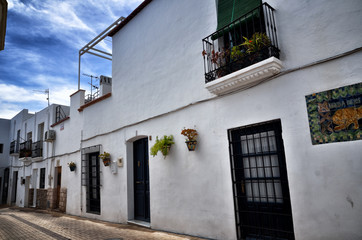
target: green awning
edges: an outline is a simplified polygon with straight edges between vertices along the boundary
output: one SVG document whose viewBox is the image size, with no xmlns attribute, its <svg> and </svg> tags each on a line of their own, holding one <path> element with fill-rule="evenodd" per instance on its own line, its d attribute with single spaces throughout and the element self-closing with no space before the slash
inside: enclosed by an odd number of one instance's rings
<svg viewBox="0 0 362 240">
<path fill-rule="evenodd" d="M 217 9 L 218 19 L 217 30 L 219 30 L 247 13 L 262 4 L 262 0 L 218 0 L 218 4 Z"/>
</svg>

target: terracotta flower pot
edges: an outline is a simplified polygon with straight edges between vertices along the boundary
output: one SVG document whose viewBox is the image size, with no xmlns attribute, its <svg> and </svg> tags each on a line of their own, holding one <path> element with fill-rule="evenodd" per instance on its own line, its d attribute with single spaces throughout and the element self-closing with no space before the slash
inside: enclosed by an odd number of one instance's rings
<svg viewBox="0 0 362 240">
<path fill-rule="evenodd" d="M 111 159 L 110 158 L 106 158 L 104 159 L 103 160 L 104 166 L 109 166 L 111 163 Z"/>
<path fill-rule="evenodd" d="M 187 145 L 189 151 L 195 151 L 196 146 L 197 142 L 196 140 L 192 141 L 186 141 L 186 145 Z"/>
</svg>

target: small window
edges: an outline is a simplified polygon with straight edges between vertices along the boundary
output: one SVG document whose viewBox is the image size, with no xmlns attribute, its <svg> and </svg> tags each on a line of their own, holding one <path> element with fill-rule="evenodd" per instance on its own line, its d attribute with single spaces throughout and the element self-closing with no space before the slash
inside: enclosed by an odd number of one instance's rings
<svg viewBox="0 0 362 240">
<path fill-rule="evenodd" d="M 40 183 L 39 187 L 40 189 L 44 189 L 45 187 L 45 168 L 41 168 L 40 171 Z"/>
<path fill-rule="evenodd" d="M 3 152 L 3 144 L 1 142 L 0 147 L 0 154 L 4 153 Z"/>
</svg>

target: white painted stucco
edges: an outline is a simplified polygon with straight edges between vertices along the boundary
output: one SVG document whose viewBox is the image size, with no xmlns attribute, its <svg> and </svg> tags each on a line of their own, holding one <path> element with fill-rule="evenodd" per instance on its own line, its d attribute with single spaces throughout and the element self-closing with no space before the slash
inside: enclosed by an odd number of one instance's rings
<svg viewBox="0 0 362 240">
<path fill-rule="evenodd" d="M 44 147 L 55 152 L 45 162 L 33 163 L 32 168 L 19 172 L 19 176 L 30 176 L 34 168 L 47 167 L 47 175 L 52 174 L 57 163 L 62 167 L 62 187 L 67 188 L 67 213 L 114 222 L 125 223 L 133 218 L 133 141 L 142 138 L 148 138 L 149 149 L 155 142 L 156 136 L 173 135 L 175 142 L 166 158 L 160 155 L 149 158 L 150 184 L 151 228 L 215 239 L 236 239 L 234 208 L 227 130 L 233 128 L 277 119 L 281 120 L 291 200 L 295 239 L 362 239 L 362 189 L 362 141 L 357 141 L 312 145 L 311 141 L 305 97 L 310 94 L 362 82 L 362 50 L 348 55 L 342 54 L 361 47 L 362 4 L 357 0 L 343 1 L 301 1 L 273 0 L 267 2 L 275 9 L 278 39 L 283 67 L 280 74 L 251 88 L 221 96 L 212 95 L 205 87 L 201 40 L 215 31 L 217 22 L 215 1 L 181 1 L 155 0 L 150 3 L 113 37 L 112 88 L 111 96 L 87 107 L 80 109 L 84 102 L 84 91 L 80 90 L 71 96 L 69 119 L 53 127 L 56 132 L 56 140 Z M 81 149 L 101 144 L 101 152 L 106 151 L 110 153 L 113 161 L 123 157 L 123 167 L 117 167 L 117 173 L 112 173 L 111 168 L 101 165 L 101 211 L 99 215 L 86 212 L 86 188 L 81 185 Z M 196 152 L 189 152 L 180 133 L 184 127 L 197 129 L 199 136 Z M 71 161 L 77 162 L 76 172 L 70 172 L 67 165 Z M 37 121 L 46 118 L 44 110 L 36 116 Z M 34 117 L 28 120 L 28 126 L 33 121 Z"/>
</svg>

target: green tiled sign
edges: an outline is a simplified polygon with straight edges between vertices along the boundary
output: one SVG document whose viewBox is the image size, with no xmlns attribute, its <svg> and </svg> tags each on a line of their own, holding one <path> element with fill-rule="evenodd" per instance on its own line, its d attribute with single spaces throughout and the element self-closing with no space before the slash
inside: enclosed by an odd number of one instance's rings
<svg viewBox="0 0 362 240">
<path fill-rule="evenodd" d="M 313 145 L 326 143 L 347 141 L 360 140 L 362 139 L 362 83 L 346 86 L 339 88 L 313 94 L 306 96 L 307 109 L 312 143 Z"/>
</svg>

